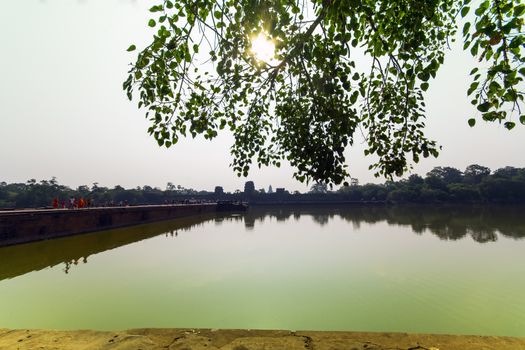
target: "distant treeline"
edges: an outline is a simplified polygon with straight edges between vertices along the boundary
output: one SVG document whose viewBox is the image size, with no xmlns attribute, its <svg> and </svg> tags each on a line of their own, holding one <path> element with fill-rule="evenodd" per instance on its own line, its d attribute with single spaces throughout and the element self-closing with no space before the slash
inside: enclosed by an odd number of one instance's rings
<svg viewBox="0 0 525 350">
<path fill-rule="evenodd" d="M 251 202 L 271 202 L 275 201 L 306 202 L 377 202 L 400 203 L 525 203 L 525 168 L 506 167 L 498 169 L 493 172 L 489 168 L 475 164 L 469 166 L 463 171 L 450 167 L 436 167 L 426 174 L 424 178 L 418 175 L 412 175 L 407 179 L 396 181 L 388 181 L 383 184 L 370 184 L 342 187 L 335 191 L 330 191 L 324 183 L 313 184 L 309 193 L 277 193 L 269 194 L 262 191 L 253 191 Z"/>
<path fill-rule="evenodd" d="M 477 202 L 502 203 L 525 203 L 525 168 L 506 167 L 498 169 L 493 172 L 487 167 L 474 164 L 467 167 L 464 172 L 452 167 L 436 167 L 428 173 L 425 178 L 417 175 L 411 175 L 408 179 L 395 182 L 388 182 L 382 185 L 369 185 L 342 188 L 338 192 L 346 195 L 349 199 L 364 200 L 384 200 L 396 203 L 425 203 L 448 202 L 462 203 Z"/>
<path fill-rule="evenodd" d="M 24 208 L 47 207 L 52 206 L 54 199 L 58 199 L 59 205 L 61 208 L 63 201 L 68 208 L 70 199 L 74 199 L 78 201 L 81 197 L 85 201 L 90 200 L 94 206 L 106 206 L 152 204 L 159 204 L 195 198 L 203 199 L 210 196 L 210 192 L 204 191 L 197 191 L 168 183 L 165 190 L 148 186 L 138 187 L 131 189 L 126 189 L 118 185 L 112 188 L 100 186 L 96 182 L 92 186 L 82 185 L 75 189 L 59 184 L 55 177 L 50 180 L 43 180 L 38 182 L 34 179 L 29 180 L 25 183 L 15 183 L 9 184 L 5 182 L 0 182 L 0 208 Z"/>
<path fill-rule="evenodd" d="M 67 203 L 71 198 L 90 200 L 96 206 L 153 204 L 172 203 L 191 199 L 198 200 L 242 200 L 254 203 L 355 202 L 424 203 L 525 203 L 525 168 L 506 167 L 498 169 L 493 172 L 488 168 L 480 165 L 470 165 L 463 171 L 450 167 L 436 167 L 424 177 L 412 175 L 407 179 L 396 181 L 388 181 L 383 184 L 370 184 L 342 187 L 335 191 L 331 191 L 323 183 L 314 184 L 308 193 L 289 192 L 281 188 L 274 192 L 268 192 L 263 189 L 256 190 L 253 181 L 247 181 L 243 192 L 238 190 L 233 193 L 225 193 L 221 186 L 217 186 L 213 192 L 190 189 L 168 183 L 165 190 L 148 186 L 126 189 L 120 186 L 109 188 L 94 183 L 91 187 L 84 185 L 75 189 L 59 184 L 55 178 L 38 182 L 32 179 L 24 183 L 12 183 L 0 182 L 0 208 L 46 207 L 51 206 L 54 198 Z"/>
</svg>

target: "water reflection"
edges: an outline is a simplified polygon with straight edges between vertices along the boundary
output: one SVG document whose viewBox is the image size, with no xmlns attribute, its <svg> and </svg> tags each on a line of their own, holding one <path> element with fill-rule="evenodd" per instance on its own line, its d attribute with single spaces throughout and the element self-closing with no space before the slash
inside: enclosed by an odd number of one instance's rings
<svg viewBox="0 0 525 350">
<path fill-rule="evenodd" d="M 262 225 L 265 220 L 275 220 L 282 225 L 291 220 L 297 221 L 302 217 L 311 217 L 313 222 L 321 228 L 336 218 L 341 218 L 349 224 L 349 229 L 358 230 L 362 223 L 372 224 L 386 222 L 390 225 L 408 226 L 416 234 L 421 235 L 429 232 L 444 240 L 453 241 L 469 237 L 479 243 L 495 242 L 500 235 L 515 239 L 525 239 L 525 221 L 522 217 L 525 207 L 426 207 L 344 206 L 300 207 L 286 206 L 274 207 L 252 207 L 247 213 L 216 216 L 211 215 L 119 229 L 8 247 L 0 248 L 0 280 L 8 279 L 34 271 L 62 264 L 64 273 L 71 274 L 77 266 L 88 263 L 89 256 L 105 251 L 163 234 L 168 238 L 176 238 L 179 232 L 190 230 L 213 219 L 217 227 L 228 221 L 242 222 L 246 230 L 252 230 L 258 225 Z"/>
<path fill-rule="evenodd" d="M 72 259 L 74 260 L 64 262 L 64 266 L 65 265 L 63 269 L 64 273 L 68 274 L 70 269 L 71 269 L 72 265 L 78 265 L 80 259 Z M 87 257 L 82 257 L 81 259 L 84 264 L 88 263 L 87 262 Z"/>
<path fill-rule="evenodd" d="M 431 207 L 421 206 L 406 206 L 398 207 L 376 206 L 345 206 L 301 207 L 284 206 L 280 207 L 253 207 L 243 217 L 246 228 L 251 228 L 267 219 L 275 219 L 279 222 L 286 222 L 292 218 L 296 220 L 301 216 L 311 216 L 314 222 L 320 226 L 324 226 L 337 216 L 352 224 L 353 229 L 359 229 L 361 223 L 373 224 L 385 221 L 390 225 L 409 226 L 415 234 L 431 233 L 443 240 L 459 240 L 469 236 L 475 241 L 480 243 L 495 242 L 499 235 L 522 240 L 525 236 L 525 221 L 523 217 L 525 207 L 513 206 L 478 206 L 474 207 L 456 206 Z M 229 220 L 241 220 L 241 217 L 236 217 Z"/>
<path fill-rule="evenodd" d="M 89 256 L 163 234 L 167 237 L 177 237 L 179 231 L 187 231 L 208 221 L 214 219 L 212 215 L 187 218 L 144 225 L 104 231 L 81 235 L 0 248 L 0 281 L 49 267 L 64 264 L 62 270 L 67 274 L 71 273 L 77 265 L 86 264 Z"/>
</svg>

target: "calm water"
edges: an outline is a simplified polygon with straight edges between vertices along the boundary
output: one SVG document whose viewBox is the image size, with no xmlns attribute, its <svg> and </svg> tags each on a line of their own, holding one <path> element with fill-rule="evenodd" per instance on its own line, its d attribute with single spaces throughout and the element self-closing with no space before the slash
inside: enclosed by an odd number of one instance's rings
<svg viewBox="0 0 525 350">
<path fill-rule="evenodd" d="M 119 329 L 142 327 L 176 327 L 382 331 L 525 336 L 525 221 L 523 208 L 344 208 L 328 207 L 323 209 L 300 208 L 276 208 L 251 210 L 245 215 L 201 218 L 136 227 L 0 249 L 0 328 Z"/>
</svg>

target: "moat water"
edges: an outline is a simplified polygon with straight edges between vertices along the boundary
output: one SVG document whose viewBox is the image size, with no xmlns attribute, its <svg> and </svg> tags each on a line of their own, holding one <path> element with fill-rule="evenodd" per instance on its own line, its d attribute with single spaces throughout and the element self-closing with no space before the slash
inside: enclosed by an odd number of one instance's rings
<svg viewBox="0 0 525 350">
<path fill-rule="evenodd" d="M 274 207 L 250 209 L 246 214 L 201 217 L 134 227 L 4 248 L 0 248 L 0 328 L 103 329 L 120 329 L 150 327 L 278 329 L 301 330 L 343 330 L 525 336 L 525 208 L 404 207 L 398 208 L 372 207 Z"/>
</svg>

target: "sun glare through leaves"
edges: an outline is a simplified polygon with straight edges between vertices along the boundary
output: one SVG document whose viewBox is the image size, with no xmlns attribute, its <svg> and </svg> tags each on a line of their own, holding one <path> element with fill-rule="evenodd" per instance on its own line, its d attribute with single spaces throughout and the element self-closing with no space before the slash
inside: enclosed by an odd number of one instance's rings
<svg viewBox="0 0 525 350">
<path fill-rule="evenodd" d="M 266 33 L 261 32 L 255 36 L 251 39 L 251 48 L 250 53 L 259 61 L 266 63 L 272 63 L 275 59 L 275 46 L 274 42 L 270 39 Z"/>
</svg>

